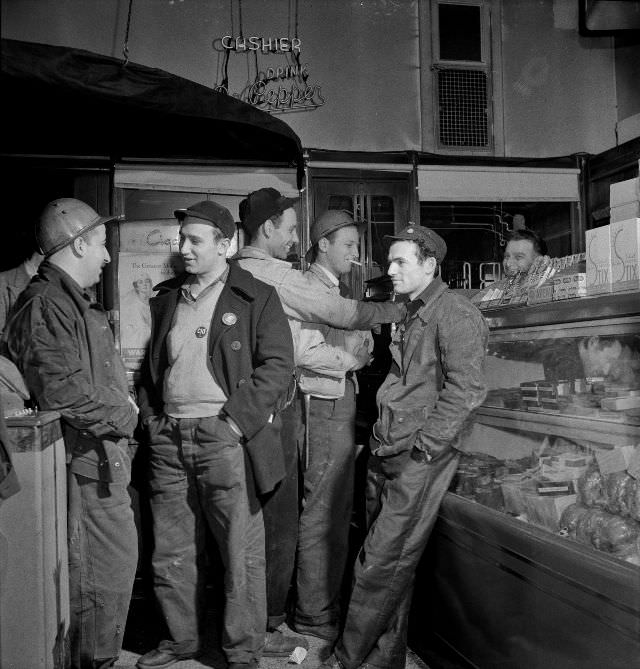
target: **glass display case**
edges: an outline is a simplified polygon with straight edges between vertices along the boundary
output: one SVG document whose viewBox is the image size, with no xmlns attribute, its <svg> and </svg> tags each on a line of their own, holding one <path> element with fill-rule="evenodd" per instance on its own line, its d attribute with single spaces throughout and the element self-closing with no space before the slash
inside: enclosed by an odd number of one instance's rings
<svg viewBox="0 0 640 669">
<path fill-rule="evenodd" d="M 450 492 L 446 496 L 419 572 L 414 603 L 414 620 L 429 621 L 429 634 L 457 654 L 461 666 L 518 668 L 552 666 L 590 668 L 639 666 L 640 648 L 640 293 L 571 300 L 532 307 L 509 308 L 486 314 L 491 333 L 487 361 L 488 394 L 467 437 L 468 453 L 463 456 Z"/>
</svg>

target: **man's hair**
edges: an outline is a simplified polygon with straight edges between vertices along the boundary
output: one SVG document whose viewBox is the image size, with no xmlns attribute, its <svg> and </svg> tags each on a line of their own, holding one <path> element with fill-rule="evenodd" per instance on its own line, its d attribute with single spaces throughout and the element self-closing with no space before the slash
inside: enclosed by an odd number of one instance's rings
<svg viewBox="0 0 640 669">
<path fill-rule="evenodd" d="M 428 258 L 435 258 L 433 251 L 429 247 L 428 241 L 417 237 L 417 239 L 409 240 L 416 246 L 416 254 L 419 264 L 423 264 Z M 436 260 L 436 265 L 434 273 L 434 278 L 440 275 L 440 265 Z M 395 242 L 400 240 L 391 240 L 391 245 Z"/>
<path fill-rule="evenodd" d="M 318 242 L 310 249 L 310 257 L 309 262 L 316 262 L 319 252 Z M 339 230 L 335 230 L 323 236 L 319 239 L 326 238 L 330 244 L 333 244 L 335 238 L 338 231 Z"/>
<path fill-rule="evenodd" d="M 547 245 L 540 235 L 533 231 L 527 228 L 512 231 L 507 239 L 507 243 L 511 241 L 519 241 L 523 240 L 531 242 L 535 251 L 540 255 L 547 255 Z"/>
<path fill-rule="evenodd" d="M 416 245 L 417 249 L 416 255 L 417 255 L 419 263 L 422 264 L 426 259 L 431 257 L 435 258 L 434 253 L 429 246 L 429 243 L 426 239 L 418 238 L 411 241 Z"/>
<path fill-rule="evenodd" d="M 279 228 L 281 226 L 284 212 L 274 214 L 267 219 L 256 229 L 254 234 L 249 237 L 249 242 L 256 238 L 260 229 L 266 222 L 266 220 L 271 220 L 275 228 Z"/>
</svg>

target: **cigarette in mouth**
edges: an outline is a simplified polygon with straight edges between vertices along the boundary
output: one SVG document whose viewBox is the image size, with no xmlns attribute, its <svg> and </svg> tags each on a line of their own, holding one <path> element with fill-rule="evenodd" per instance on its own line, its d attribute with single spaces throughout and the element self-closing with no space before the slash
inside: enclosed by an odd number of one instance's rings
<svg viewBox="0 0 640 669">
<path fill-rule="evenodd" d="M 355 265 L 360 266 L 362 266 L 362 263 L 358 261 L 351 259 L 350 262 Z"/>
</svg>

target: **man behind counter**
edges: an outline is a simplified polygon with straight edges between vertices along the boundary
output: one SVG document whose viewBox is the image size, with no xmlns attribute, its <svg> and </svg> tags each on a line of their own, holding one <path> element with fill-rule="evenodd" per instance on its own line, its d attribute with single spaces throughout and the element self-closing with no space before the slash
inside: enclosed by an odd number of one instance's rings
<svg viewBox="0 0 640 669">
<path fill-rule="evenodd" d="M 534 270 L 540 266 L 548 264 L 549 260 L 546 242 L 535 232 L 529 229 L 523 228 L 524 229 L 514 230 L 509 236 L 503 259 L 503 268 L 504 272 L 507 277 L 513 277 L 520 273 L 526 274 L 533 268 Z"/>
</svg>

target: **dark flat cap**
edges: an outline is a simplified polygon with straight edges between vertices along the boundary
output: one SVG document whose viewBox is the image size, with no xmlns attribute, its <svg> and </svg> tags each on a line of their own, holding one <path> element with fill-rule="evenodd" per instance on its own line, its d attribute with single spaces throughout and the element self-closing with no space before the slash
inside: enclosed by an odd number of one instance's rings
<svg viewBox="0 0 640 669">
<path fill-rule="evenodd" d="M 179 209 L 174 211 L 175 217 L 181 222 L 187 217 L 199 219 L 200 222 L 218 227 L 226 238 L 233 239 L 236 232 L 236 226 L 233 217 L 228 209 L 217 203 L 209 200 L 196 203 L 185 209 Z"/>
<path fill-rule="evenodd" d="M 389 239 L 396 240 L 416 241 L 421 240 L 426 243 L 427 248 L 434 256 L 439 265 L 444 259 L 447 252 L 447 247 L 443 238 L 434 231 L 426 227 L 414 224 L 410 224 L 393 235 L 384 236 Z"/>
</svg>

